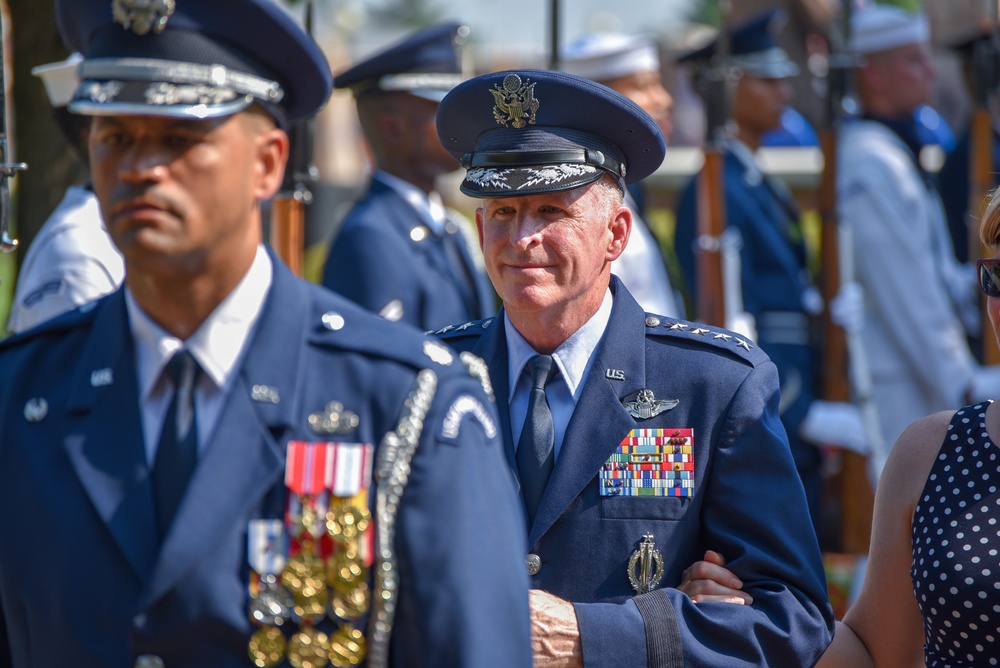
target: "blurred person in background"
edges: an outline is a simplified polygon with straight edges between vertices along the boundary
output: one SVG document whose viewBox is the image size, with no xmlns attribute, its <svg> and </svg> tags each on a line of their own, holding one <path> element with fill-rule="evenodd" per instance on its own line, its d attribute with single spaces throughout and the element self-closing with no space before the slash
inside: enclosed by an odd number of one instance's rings
<svg viewBox="0 0 1000 668">
<path fill-rule="evenodd" d="M 821 345 L 817 336 L 818 318 L 825 306 L 810 274 L 798 207 L 784 183 L 764 173 L 754 155 L 766 133 L 778 129 L 792 93 L 786 79 L 799 70 L 774 40 L 775 24 L 783 19 L 774 9 L 732 28 L 729 37 L 732 63 L 742 71 L 732 95 L 732 125 L 736 132 L 724 142 L 725 161 L 724 172 L 726 234 L 739 234 L 740 284 L 743 307 L 754 319 L 759 343 L 778 367 L 781 386 L 781 416 L 800 478 L 805 488 L 815 526 L 820 525 L 822 451 L 816 446 L 831 444 L 858 449 L 866 447 L 859 410 L 849 403 L 820 400 Z M 676 252 L 693 293 L 697 294 L 696 244 L 698 231 L 697 176 L 683 191 L 677 210 Z M 831 305 L 832 313 L 841 326 L 858 328 L 862 301 L 856 285 L 846 286 Z M 682 57 L 682 61 L 704 67 L 718 48 L 716 42 Z"/>
<path fill-rule="evenodd" d="M 353 91 L 360 123 L 375 163 L 367 193 L 351 208 L 332 240 L 323 273 L 322 284 L 389 320 L 406 322 L 425 330 L 484 317 L 495 312 L 496 298 L 487 278 L 471 223 L 445 207 L 436 188 L 438 178 L 459 168 L 459 163 L 444 150 L 437 138 L 434 121 L 440 100 L 448 90 L 463 79 L 458 48 L 468 29 L 450 22 L 424 29 L 354 65 L 335 77 L 335 87 Z"/>
<path fill-rule="evenodd" d="M 672 120 L 673 99 L 664 86 L 657 44 L 651 37 L 606 32 L 586 34 L 568 45 L 561 55 L 560 62 L 563 71 L 593 80 L 617 91 L 637 104 L 653 118 L 667 142 L 673 129 Z M 643 183 L 639 182 L 629 185 L 626 195 L 626 204 L 633 212 L 632 236 L 623 254 L 612 265 L 612 272 L 620 277 L 633 296 L 647 312 L 676 317 L 684 316 L 684 303 L 678 290 L 673 287 L 662 245 L 645 220 L 645 196 Z"/>
<path fill-rule="evenodd" d="M 61 202 L 44 223 L 28 248 L 20 268 L 8 325 L 10 332 L 23 331 L 51 318 L 116 290 L 123 280 L 125 268 L 123 259 L 108 233 L 91 184 L 69 186 Z M 64 61 L 36 67 L 31 71 L 43 81 L 56 121 L 70 145 L 85 164 L 90 160 L 87 143 L 91 118 L 70 113 L 66 108 L 79 83 L 78 68 L 82 58 L 78 53 Z"/>
</svg>

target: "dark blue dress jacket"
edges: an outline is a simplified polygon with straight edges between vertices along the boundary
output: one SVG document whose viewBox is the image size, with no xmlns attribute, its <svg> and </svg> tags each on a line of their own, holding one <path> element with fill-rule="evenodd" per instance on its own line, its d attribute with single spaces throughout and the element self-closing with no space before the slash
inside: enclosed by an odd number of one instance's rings
<svg viewBox="0 0 1000 668">
<path fill-rule="evenodd" d="M 206 445 L 169 534 L 158 544 L 149 467 L 144 453 L 134 355 L 123 290 L 0 344 L 0 662 L 10 653 L 16 667 L 124 668 L 145 653 L 160 656 L 168 667 L 248 667 L 247 644 L 254 627 L 248 618 L 248 522 L 260 518 L 283 518 L 287 496 L 284 479 L 286 444 L 291 440 L 368 442 L 376 445 L 376 472 L 385 434 L 396 429 L 418 373 L 427 368 L 438 378 L 396 518 L 395 539 L 399 592 L 389 663 L 398 666 L 528 666 L 531 660 L 521 507 L 496 428 L 493 402 L 456 356 L 410 327 L 383 321 L 333 293 L 294 278 L 280 263 L 274 262 L 274 281 L 210 443 Z M 310 431 L 307 418 L 335 400 L 359 416 L 356 430 L 330 438 Z M 324 328 L 324 313 L 342 315 L 343 327 Z M 258 399 L 260 385 L 271 387 L 279 402 Z"/>
<path fill-rule="evenodd" d="M 553 472 L 528 535 L 529 553 L 540 557 L 540 567 L 531 584 L 573 602 L 580 625 L 585 666 L 729 667 L 812 666 L 832 638 L 833 621 L 819 549 L 777 410 L 778 392 L 776 368 L 759 348 L 731 332 L 644 313 L 617 278 L 611 278 L 614 304 L 608 326 L 583 384 Z M 599 471 L 632 429 L 674 429 L 693 428 L 694 489 L 691 497 L 600 496 Z M 454 348 L 471 351 L 485 360 L 496 392 L 508 465 L 517 475 L 509 416 L 507 347 L 502 312 L 493 319 L 450 328 L 440 336 Z M 716 603 L 695 604 L 677 588 L 683 571 L 708 549 L 720 551 L 755 601 L 751 606 Z M 661 587 L 637 597 L 628 577 L 629 560 L 646 535 L 652 535 L 664 562 Z M 652 390 L 657 400 L 677 399 L 677 407 L 649 419 L 633 418 L 624 405 L 644 389 Z"/>
</svg>

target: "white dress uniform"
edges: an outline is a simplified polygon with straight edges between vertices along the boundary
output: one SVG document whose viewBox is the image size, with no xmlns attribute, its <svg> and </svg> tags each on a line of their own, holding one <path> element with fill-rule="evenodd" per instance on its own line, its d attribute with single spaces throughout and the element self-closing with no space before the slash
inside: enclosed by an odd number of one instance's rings
<svg viewBox="0 0 1000 668">
<path fill-rule="evenodd" d="M 70 186 L 63 199 L 44 224 L 29 247 L 19 274 L 8 326 L 11 332 L 23 331 L 80 305 L 115 291 L 123 281 L 125 269 L 121 255 L 108 234 L 101 215 L 98 202 L 92 191 L 80 186 Z"/>
<path fill-rule="evenodd" d="M 910 150 L 892 130 L 876 121 L 860 120 L 846 124 L 841 139 L 837 182 L 840 218 L 851 231 L 856 280 L 864 287 L 865 317 L 862 337 L 872 374 L 873 398 L 879 415 L 886 451 L 872 453 L 873 477 L 879 474 L 893 442 L 911 422 L 934 412 L 962 406 L 977 366 L 966 341 L 966 331 L 959 316 L 959 309 L 948 289 L 948 276 L 960 270 L 953 252 L 940 199 L 921 177 Z"/>
</svg>

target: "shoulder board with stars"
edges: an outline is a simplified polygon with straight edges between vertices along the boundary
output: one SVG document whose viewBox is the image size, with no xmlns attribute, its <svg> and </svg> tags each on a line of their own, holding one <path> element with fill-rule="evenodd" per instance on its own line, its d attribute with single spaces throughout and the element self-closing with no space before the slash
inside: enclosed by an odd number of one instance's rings
<svg viewBox="0 0 1000 668">
<path fill-rule="evenodd" d="M 745 360 L 754 366 L 769 359 L 767 355 L 750 338 L 727 329 L 709 326 L 705 324 L 646 314 L 645 321 L 647 335 L 671 337 L 692 341 L 722 349 L 734 354 Z"/>
<path fill-rule="evenodd" d="M 472 321 L 457 325 L 449 325 L 437 330 L 426 332 L 430 335 L 438 337 L 446 340 L 481 335 L 493 322 L 495 318 L 491 317 L 486 319 L 476 321 Z"/>
</svg>

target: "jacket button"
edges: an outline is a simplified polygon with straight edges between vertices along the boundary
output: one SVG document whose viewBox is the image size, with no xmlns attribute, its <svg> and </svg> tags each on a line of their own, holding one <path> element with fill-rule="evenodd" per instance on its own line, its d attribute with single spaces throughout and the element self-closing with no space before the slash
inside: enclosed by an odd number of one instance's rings
<svg viewBox="0 0 1000 668">
<path fill-rule="evenodd" d="M 542 562 L 540 556 L 529 553 L 526 557 L 525 561 L 529 575 L 533 576 L 538 574 L 541 570 Z"/>
<path fill-rule="evenodd" d="M 165 664 L 161 657 L 154 655 L 145 654 L 137 657 L 134 664 L 133 668 L 165 668 Z"/>
</svg>

